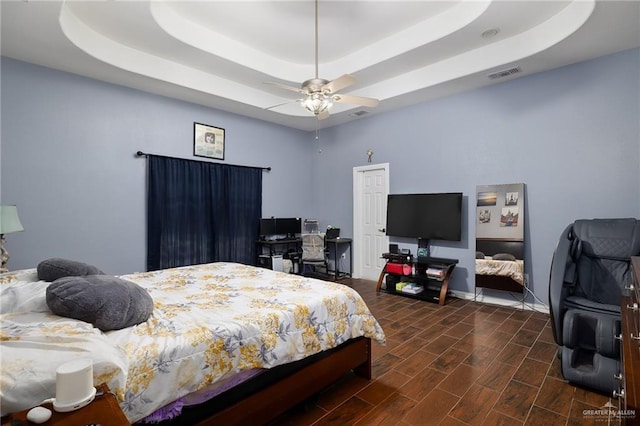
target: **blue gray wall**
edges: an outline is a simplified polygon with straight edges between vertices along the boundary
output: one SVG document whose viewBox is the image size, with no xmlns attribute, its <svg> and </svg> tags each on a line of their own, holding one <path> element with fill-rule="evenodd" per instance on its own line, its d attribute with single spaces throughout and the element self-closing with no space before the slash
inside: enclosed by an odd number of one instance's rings
<svg viewBox="0 0 640 426">
<path fill-rule="evenodd" d="M 453 290 L 473 292 L 476 185 L 526 183 L 526 259 L 531 285 L 538 298 L 546 302 L 549 265 L 558 236 L 564 227 L 577 218 L 604 217 L 640 217 L 640 50 L 636 49 L 379 115 L 321 131 L 318 143 L 311 134 L 2 58 L 2 148 L 0 176 L 2 203 L 17 204 L 26 232 L 7 235 L 11 269 L 30 267 L 47 256 L 75 257 L 102 266 L 108 273 L 125 273 L 144 269 L 145 161 L 132 156 L 137 149 L 188 158 L 192 155 L 192 123 L 196 121 L 226 128 L 227 137 L 226 163 L 274 167 L 265 177 L 263 215 L 317 217 L 323 226 L 330 224 L 342 227 L 344 236 L 352 233 L 352 167 L 366 165 L 366 149 L 374 150 L 373 163 L 389 162 L 391 193 L 461 191 L 465 195 L 463 209 L 468 212 L 461 243 L 434 243 L 432 255 L 461 259 L 452 284 Z M 401 245 L 415 250 L 415 241 L 399 240 Z"/>
<path fill-rule="evenodd" d="M 263 175 L 263 215 L 310 217 L 313 212 L 312 196 L 307 189 L 311 186 L 311 165 L 313 140 L 308 133 L 203 107 L 8 59 L 2 58 L 1 70 L 2 92 L 2 170 L 2 204 L 17 204 L 25 232 L 7 235 L 7 247 L 11 256 L 9 267 L 15 269 L 31 267 L 47 257 L 65 257 L 95 264 L 108 273 L 119 274 L 145 270 L 145 246 L 146 160 L 133 156 L 137 150 L 176 157 L 193 158 L 193 122 L 199 122 L 225 128 L 226 148 L 224 163 L 273 167 Z"/>
<path fill-rule="evenodd" d="M 390 193 L 463 191 L 467 219 L 463 227 L 463 240 L 459 243 L 435 243 L 431 255 L 461 259 L 451 286 L 454 290 L 474 292 L 475 194 L 477 185 L 525 183 L 526 203 L 525 209 L 526 267 L 531 286 L 538 297 L 546 303 L 550 263 L 559 235 L 568 224 L 579 218 L 610 217 L 640 217 L 640 50 L 636 49 L 399 110 L 323 131 L 321 137 L 322 154 L 314 154 L 318 169 L 314 177 L 318 196 L 333 202 L 318 206 L 318 215 L 350 233 L 352 228 L 352 188 L 350 183 L 352 167 L 366 164 L 366 149 L 374 150 L 373 163 L 390 163 Z M 399 239 L 400 245 L 416 251 L 416 241 Z"/>
</svg>

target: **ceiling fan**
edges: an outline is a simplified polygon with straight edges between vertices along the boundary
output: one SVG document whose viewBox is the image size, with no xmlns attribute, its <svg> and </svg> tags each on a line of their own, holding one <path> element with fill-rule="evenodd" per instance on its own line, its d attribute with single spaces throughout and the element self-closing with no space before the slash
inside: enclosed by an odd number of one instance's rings
<svg viewBox="0 0 640 426">
<path fill-rule="evenodd" d="M 302 106 L 321 120 L 329 117 L 329 111 L 333 103 L 346 103 L 369 107 L 375 107 L 379 104 L 379 100 L 371 98 L 340 94 L 336 92 L 355 83 L 356 79 L 352 76 L 347 74 L 330 81 L 318 77 L 318 0 L 315 0 L 315 78 L 304 81 L 299 88 L 290 86 L 275 82 L 266 82 L 269 84 L 305 95 L 300 99 L 272 106 L 266 109 L 270 109 L 293 102 L 300 102 Z"/>
</svg>

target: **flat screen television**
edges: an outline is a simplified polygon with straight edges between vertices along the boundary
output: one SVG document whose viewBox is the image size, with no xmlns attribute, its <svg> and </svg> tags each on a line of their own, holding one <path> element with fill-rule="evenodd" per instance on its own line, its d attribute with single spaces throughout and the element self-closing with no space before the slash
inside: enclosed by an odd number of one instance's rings
<svg viewBox="0 0 640 426">
<path fill-rule="evenodd" d="M 430 240 L 461 241 L 462 193 L 426 193 L 424 194 L 392 194 L 388 195 L 386 233 L 390 236 L 416 238 Z"/>
</svg>

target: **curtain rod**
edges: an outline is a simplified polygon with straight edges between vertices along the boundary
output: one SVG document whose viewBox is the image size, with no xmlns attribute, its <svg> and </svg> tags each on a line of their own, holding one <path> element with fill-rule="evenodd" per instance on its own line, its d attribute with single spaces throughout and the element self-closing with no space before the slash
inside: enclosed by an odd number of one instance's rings
<svg viewBox="0 0 640 426">
<path fill-rule="evenodd" d="M 178 159 L 189 161 L 194 161 L 214 164 L 229 165 L 229 166 L 249 168 L 256 168 L 261 169 L 264 171 L 271 171 L 271 167 L 260 167 L 241 165 L 236 165 L 224 163 L 213 162 L 198 160 L 181 158 L 147 153 L 141 151 L 137 151 L 135 156 L 139 157 L 153 155 L 157 157 L 169 158 Z"/>
</svg>

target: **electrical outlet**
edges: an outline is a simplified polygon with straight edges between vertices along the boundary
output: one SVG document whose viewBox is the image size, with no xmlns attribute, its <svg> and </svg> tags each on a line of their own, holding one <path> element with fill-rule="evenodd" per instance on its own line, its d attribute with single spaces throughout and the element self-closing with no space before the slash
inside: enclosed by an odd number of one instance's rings
<svg viewBox="0 0 640 426">
<path fill-rule="evenodd" d="M 346 254 L 344 253 L 342 253 L 341 256 L 342 259 L 345 259 L 346 258 Z"/>
</svg>

